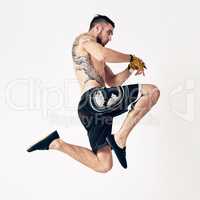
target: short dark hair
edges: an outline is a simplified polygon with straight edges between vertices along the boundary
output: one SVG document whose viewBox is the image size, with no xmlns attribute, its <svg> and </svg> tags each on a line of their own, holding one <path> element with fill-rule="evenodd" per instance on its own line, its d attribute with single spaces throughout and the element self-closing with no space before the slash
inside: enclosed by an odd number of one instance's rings
<svg viewBox="0 0 200 200">
<path fill-rule="evenodd" d="M 99 14 L 95 16 L 90 23 L 89 31 L 90 30 L 97 24 L 100 23 L 108 23 L 112 25 L 113 27 L 114 28 L 115 28 L 115 24 L 111 19 L 104 15 L 99 15 Z"/>
</svg>

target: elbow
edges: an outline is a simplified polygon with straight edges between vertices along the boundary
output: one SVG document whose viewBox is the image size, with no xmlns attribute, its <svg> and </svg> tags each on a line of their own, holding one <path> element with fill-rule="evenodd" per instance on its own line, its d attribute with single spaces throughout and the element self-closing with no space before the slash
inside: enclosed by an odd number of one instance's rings
<svg viewBox="0 0 200 200">
<path fill-rule="evenodd" d="M 107 80 L 107 85 L 110 87 L 115 87 L 116 86 L 115 79 L 115 74 L 108 82 Z"/>
<path fill-rule="evenodd" d="M 103 48 L 100 54 L 99 55 L 99 59 L 98 60 L 102 62 L 107 62 L 107 56 L 108 54 L 106 48 Z"/>
</svg>

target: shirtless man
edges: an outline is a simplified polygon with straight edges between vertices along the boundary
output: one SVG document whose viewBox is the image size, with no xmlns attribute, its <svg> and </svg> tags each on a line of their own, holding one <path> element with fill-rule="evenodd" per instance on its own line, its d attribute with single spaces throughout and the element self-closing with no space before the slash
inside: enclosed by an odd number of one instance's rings
<svg viewBox="0 0 200 200">
<path fill-rule="evenodd" d="M 133 56 L 129 54 L 122 53 L 105 47 L 105 45 L 111 40 L 115 25 L 113 21 L 107 17 L 102 15 L 97 15 L 92 20 L 90 24 L 89 31 L 78 36 L 73 43 L 72 52 L 72 56 L 76 75 L 79 82 L 82 93 L 78 107 L 78 111 L 79 117 L 87 132 L 92 151 L 87 148 L 67 143 L 62 140 L 56 131 L 55 131 L 37 143 L 30 147 L 27 151 L 30 152 L 37 150 L 57 150 L 65 153 L 95 171 L 104 173 L 109 171 L 112 167 L 113 163 L 112 158 L 112 151 L 113 149 L 119 161 L 124 168 L 127 168 L 126 153 L 126 141 L 131 131 L 139 121 L 152 107 L 158 100 L 160 93 L 158 88 L 151 84 L 143 84 L 121 85 L 133 74 L 134 70 L 129 67 L 126 68 L 118 74 L 114 74 L 107 64 L 108 63 L 119 63 L 130 62 Z M 117 133 L 111 135 L 112 129 L 113 118 L 127 111 L 129 111 L 121 127 Z M 136 75 L 144 74 L 144 70 L 137 70 L 135 74 Z"/>
</svg>

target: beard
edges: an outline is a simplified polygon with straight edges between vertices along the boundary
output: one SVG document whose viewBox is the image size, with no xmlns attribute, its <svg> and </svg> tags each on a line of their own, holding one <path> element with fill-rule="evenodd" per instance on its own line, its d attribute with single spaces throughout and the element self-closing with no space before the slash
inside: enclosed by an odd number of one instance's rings
<svg viewBox="0 0 200 200">
<path fill-rule="evenodd" d="M 101 36 L 97 36 L 96 41 L 97 39 L 97 43 L 102 44 L 100 45 L 105 46 L 102 42 L 101 38 L 99 37 Z"/>
<path fill-rule="evenodd" d="M 99 34 L 96 39 L 97 43 L 102 44 L 100 45 L 104 46 L 108 43 L 107 42 L 103 42 Z"/>
</svg>

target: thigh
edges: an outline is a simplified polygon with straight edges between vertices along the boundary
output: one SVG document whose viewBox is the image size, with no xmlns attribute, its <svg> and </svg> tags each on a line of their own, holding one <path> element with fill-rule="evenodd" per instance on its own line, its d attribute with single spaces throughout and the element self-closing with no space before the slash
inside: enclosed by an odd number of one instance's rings
<svg viewBox="0 0 200 200">
<path fill-rule="evenodd" d="M 107 143 L 106 138 L 106 137 L 111 134 L 112 130 L 112 128 L 113 118 L 109 116 L 103 116 L 98 114 L 94 114 L 93 117 L 92 123 L 91 124 L 87 129 L 88 133 L 87 134 L 89 139 L 90 145 L 94 153 L 95 153 L 100 149 L 101 149 L 109 144 Z"/>
<path fill-rule="evenodd" d="M 139 84 L 128 84 L 130 85 L 126 85 L 120 86 L 121 90 L 122 88 L 123 94 L 120 100 L 121 100 L 118 105 L 117 105 L 115 110 L 112 111 L 112 116 L 114 117 L 124 113 L 128 111 L 129 105 L 134 106 L 134 105 L 138 100 L 141 96 L 141 91 L 140 93 L 141 87 L 141 85 Z"/>
<path fill-rule="evenodd" d="M 91 92 L 89 97 L 90 101 L 90 106 L 93 110 L 93 111 L 97 113 L 101 113 L 103 115 L 108 113 L 112 113 L 121 103 L 123 99 L 124 95 L 124 91 L 122 87 L 120 86 L 116 86 L 118 87 L 112 87 L 108 88 L 106 87 L 96 88 L 92 91 Z"/>
<path fill-rule="evenodd" d="M 100 113 L 103 115 L 110 116 L 114 117 L 128 111 L 128 105 L 132 103 L 136 100 L 138 96 L 139 86 L 138 84 L 131 84 L 133 85 L 128 85 L 112 87 L 108 88 L 104 87 L 100 88 L 95 88 L 90 94 L 90 98 L 89 96 L 90 102 L 89 100 L 91 109 L 92 107 L 93 112 Z"/>
</svg>

